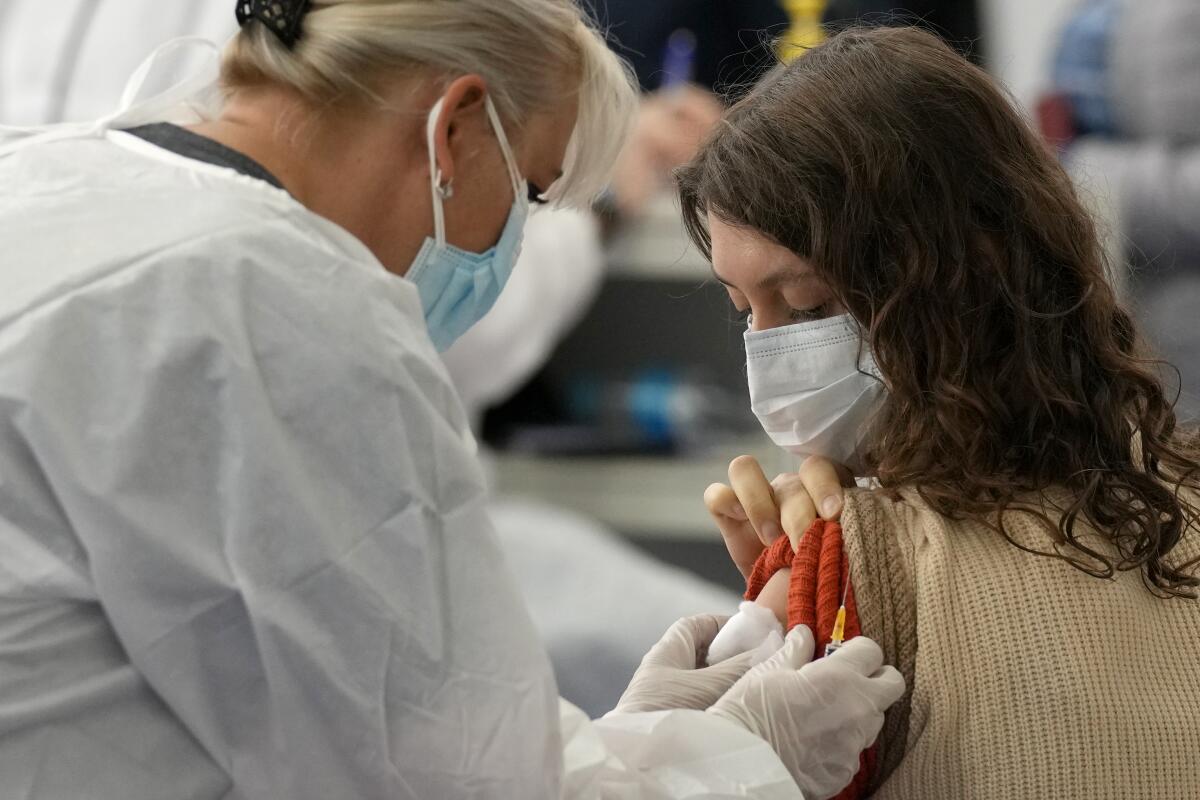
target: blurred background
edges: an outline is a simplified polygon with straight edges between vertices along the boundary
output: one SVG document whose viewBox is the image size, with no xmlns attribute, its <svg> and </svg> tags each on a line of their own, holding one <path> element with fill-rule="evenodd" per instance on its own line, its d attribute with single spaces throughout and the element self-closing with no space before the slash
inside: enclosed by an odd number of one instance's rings
<svg viewBox="0 0 1200 800">
<path fill-rule="evenodd" d="M 1192 419 L 1200 396 L 1200 338 L 1195 311 L 1200 295 L 1200 4 L 1193 0 L 936 0 L 912 3 L 805 0 L 591 0 L 596 16 L 634 68 L 645 93 L 634 136 L 607 192 L 592 213 L 538 211 L 530 221 L 521 262 L 495 310 L 444 357 L 475 423 L 494 490 L 494 520 L 556 667 L 562 694 L 596 715 L 612 706 L 644 650 L 679 616 L 701 612 L 732 613 L 743 585 L 703 507 L 701 496 L 736 454 L 753 453 L 774 474 L 797 466 L 763 436 L 749 410 L 741 340 L 743 329 L 705 263 L 686 241 L 670 189 L 670 171 L 691 156 L 724 107 L 780 59 L 795 58 L 846 23 L 919 24 L 933 29 L 1003 82 L 1074 176 L 1104 230 L 1114 281 L 1163 356 L 1177 367 L 1181 414 Z M 53 0 L 0 0 L 0 124 L 30 125 L 95 118 L 115 107 L 126 79 L 152 47 L 174 36 L 201 35 L 221 44 L 235 32 L 233 0 Z"/>
</svg>

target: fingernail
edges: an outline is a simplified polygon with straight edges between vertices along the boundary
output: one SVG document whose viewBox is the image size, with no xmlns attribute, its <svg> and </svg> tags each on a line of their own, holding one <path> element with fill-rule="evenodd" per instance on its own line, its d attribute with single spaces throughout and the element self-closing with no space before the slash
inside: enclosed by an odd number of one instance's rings
<svg viewBox="0 0 1200 800">
<path fill-rule="evenodd" d="M 835 495 L 831 495 L 822 500 L 822 515 L 828 519 L 836 516 L 839 512 L 841 508 L 841 500 Z"/>
<path fill-rule="evenodd" d="M 781 527 L 776 522 L 768 522 L 763 525 L 762 533 L 768 544 L 772 543 L 778 539 L 783 533 Z"/>
<path fill-rule="evenodd" d="M 731 510 L 733 516 L 738 519 L 743 520 L 747 519 L 746 512 L 741 504 L 735 504 Z"/>
</svg>

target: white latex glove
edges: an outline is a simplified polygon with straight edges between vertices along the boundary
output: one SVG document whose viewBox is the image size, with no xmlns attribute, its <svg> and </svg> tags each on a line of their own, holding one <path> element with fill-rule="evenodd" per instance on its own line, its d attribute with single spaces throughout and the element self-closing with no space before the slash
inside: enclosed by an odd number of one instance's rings
<svg viewBox="0 0 1200 800">
<path fill-rule="evenodd" d="M 884 722 L 883 712 L 904 694 L 906 684 L 897 669 L 883 665 L 883 653 L 875 642 L 862 636 L 851 640 L 831 656 L 811 663 L 814 646 L 813 634 L 806 626 L 798 626 L 790 632 L 783 648 L 768 660 L 748 671 L 709 711 L 765 739 L 774 749 L 808 799 L 819 800 L 831 797 L 847 785 L 858 770 L 860 754 L 874 742 Z"/>
<path fill-rule="evenodd" d="M 765 654 L 758 649 L 739 655 L 713 666 L 705 666 L 708 646 L 728 617 L 709 615 L 699 615 L 681 619 L 674 623 L 644 657 L 617 705 L 610 714 L 619 714 L 678 709 L 705 710 L 724 695 L 753 664 L 764 661 Z"/>
</svg>

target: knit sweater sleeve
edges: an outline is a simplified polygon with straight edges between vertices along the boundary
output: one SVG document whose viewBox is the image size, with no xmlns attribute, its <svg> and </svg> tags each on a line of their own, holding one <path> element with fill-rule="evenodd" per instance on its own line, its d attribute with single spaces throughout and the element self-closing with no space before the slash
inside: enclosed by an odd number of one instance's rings
<svg viewBox="0 0 1200 800">
<path fill-rule="evenodd" d="M 915 721 L 911 719 L 911 700 L 918 644 L 914 566 L 919 531 L 914 530 L 917 518 L 899 499 L 891 499 L 883 493 L 859 490 L 849 492 L 842 517 L 843 537 L 862 634 L 876 641 L 881 646 L 886 660 L 901 672 L 908 687 L 906 695 L 888 711 L 878 742 L 877 770 L 871 785 L 875 789 L 893 772 L 904 756 Z"/>
</svg>

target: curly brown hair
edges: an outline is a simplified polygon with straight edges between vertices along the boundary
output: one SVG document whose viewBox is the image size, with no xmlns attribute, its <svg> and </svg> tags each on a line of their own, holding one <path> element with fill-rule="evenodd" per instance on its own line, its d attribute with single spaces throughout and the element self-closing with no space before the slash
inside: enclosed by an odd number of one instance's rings
<svg viewBox="0 0 1200 800">
<path fill-rule="evenodd" d="M 1198 518 L 1193 499 L 1200 453 L 1194 433 L 1178 430 L 1173 404 L 1127 310 L 1121 307 L 1108 280 L 1097 232 L 1065 172 L 992 78 L 930 34 L 914 28 L 848 29 L 767 77 L 732 108 L 691 164 L 677 172 L 685 225 L 699 249 L 711 256 L 706 214 L 756 230 L 808 260 L 861 326 L 889 390 L 872 426 L 866 456 L 884 487 L 915 486 L 931 507 L 948 516 L 968 515 L 989 523 L 1020 548 L 1065 559 L 1091 575 L 1112 577 L 1116 570 L 1141 569 L 1147 586 L 1157 594 L 1196 597 L 1195 561 L 1172 565 L 1167 556 Z M 1031 548 L 1008 535 L 1001 514 L 1016 508 L 1036 514 L 1056 532 L 1053 553 Z M 1066 487 L 1071 498 L 1053 523 L 1042 510 L 1055 487 Z M 1112 552 L 1087 545 L 1080 518 L 1113 543 Z"/>
</svg>

